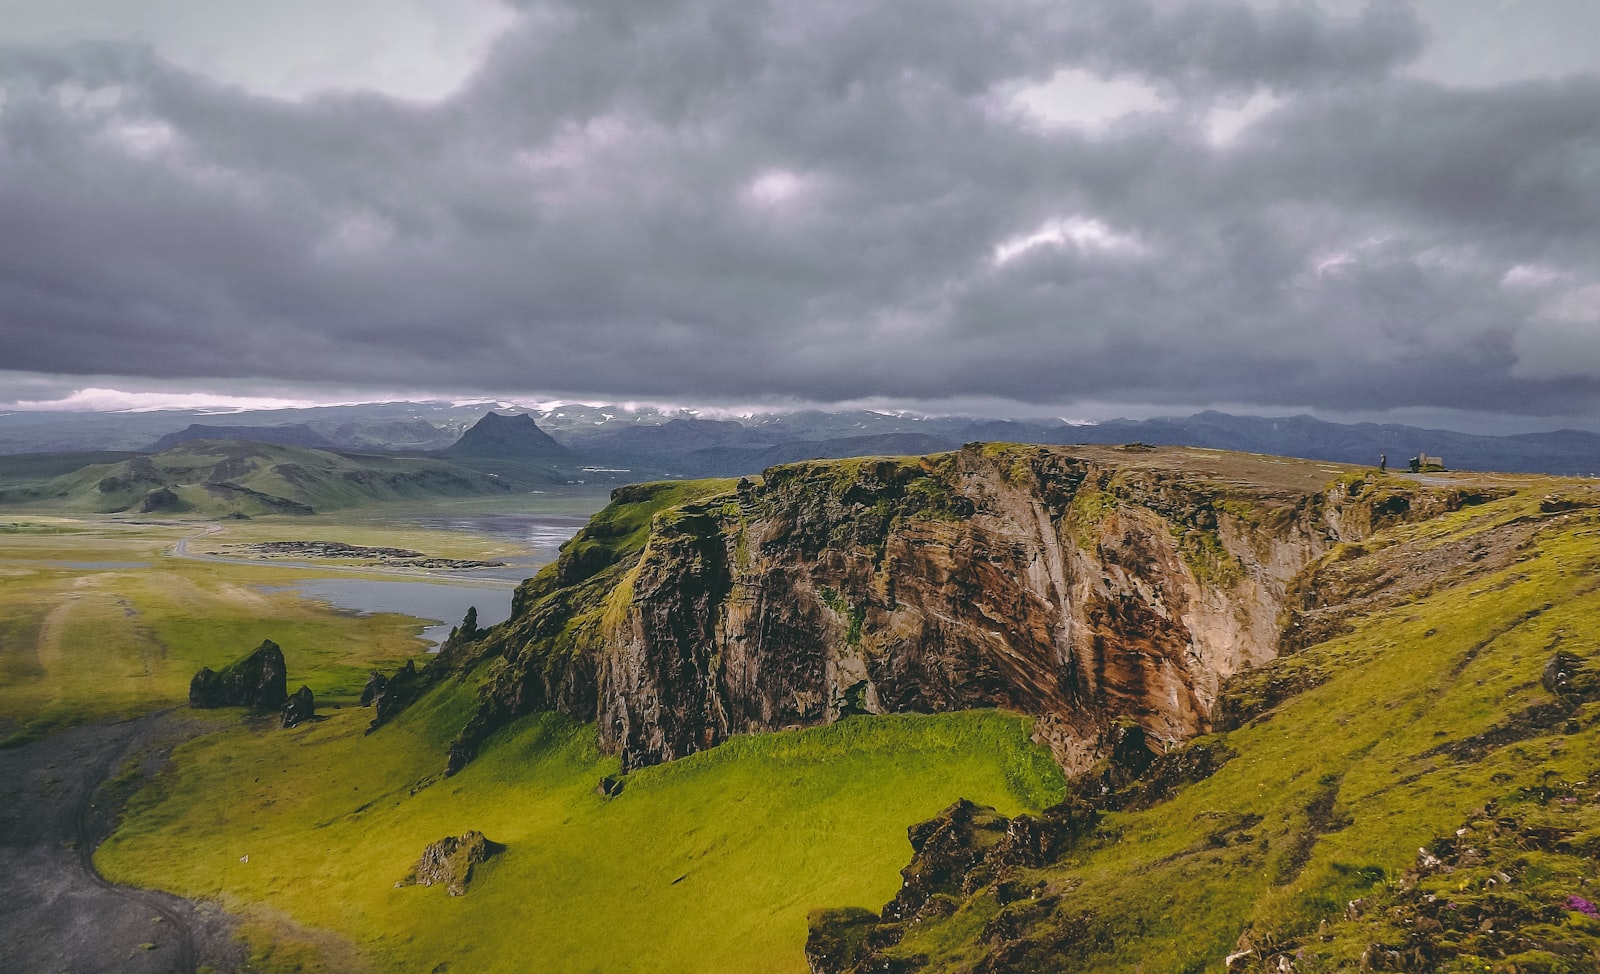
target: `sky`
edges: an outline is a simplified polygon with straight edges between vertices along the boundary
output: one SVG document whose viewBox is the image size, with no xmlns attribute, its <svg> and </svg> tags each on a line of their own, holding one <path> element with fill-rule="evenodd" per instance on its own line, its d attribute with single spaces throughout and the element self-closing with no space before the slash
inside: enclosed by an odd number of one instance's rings
<svg viewBox="0 0 1600 974">
<path fill-rule="evenodd" d="M 51 402 L 95 409 L 119 403 L 499 396 L 716 405 L 857 404 L 1095 418 L 1200 410 L 1416 420 L 1467 428 L 1600 427 L 1600 43 L 1600 5 L 1589 0 L 877 0 L 340 0 L 0 0 L 0 406 Z"/>
</svg>

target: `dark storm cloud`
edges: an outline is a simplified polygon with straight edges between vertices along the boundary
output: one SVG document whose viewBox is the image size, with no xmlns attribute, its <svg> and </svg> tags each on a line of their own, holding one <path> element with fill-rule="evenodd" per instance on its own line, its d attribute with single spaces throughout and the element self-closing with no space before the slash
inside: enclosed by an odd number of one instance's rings
<svg viewBox="0 0 1600 974">
<path fill-rule="evenodd" d="M 1600 273 L 1600 82 L 1593 75 L 1488 88 L 1446 88 L 1405 74 L 1425 35 L 1404 5 L 1384 3 L 1338 18 L 1301 3 L 1261 9 L 1248 3 L 682 2 L 517 3 L 520 19 L 462 91 L 431 105 L 352 93 L 279 102 L 178 70 L 144 47 L 105 45 L 0 52 L 0 369 L 57 373 L 296 380 L 700 399 L 998 396 L 1027 401 L 1232 402 L 1368 410 L 1410 405 L 1580 414 L 1597 406 Z M 1147 85 L 1164 103 L 1104 127 L 1048 123 L 1019 108 L 1017 93 L 1065 71 Z M 1273 107 L 1232 140 L 1213 137 L 1209 113 L 1265 92 Z"/>
</svg>

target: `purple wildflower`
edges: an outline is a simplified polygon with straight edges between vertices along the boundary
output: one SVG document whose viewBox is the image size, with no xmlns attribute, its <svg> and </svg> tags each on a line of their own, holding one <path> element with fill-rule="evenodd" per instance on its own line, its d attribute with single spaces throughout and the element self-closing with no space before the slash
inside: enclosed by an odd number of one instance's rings
<svg viewBox="0 0 1600 974">
<path fill-rule="evenodd" d="M 1581 896 L 1573 895 L 1568 897 L 1565 903 L 1567 909 L 1583 913 L 1591 917 L 1600 918 L 1600 910 L 1592 902 Z"/>
</svg>

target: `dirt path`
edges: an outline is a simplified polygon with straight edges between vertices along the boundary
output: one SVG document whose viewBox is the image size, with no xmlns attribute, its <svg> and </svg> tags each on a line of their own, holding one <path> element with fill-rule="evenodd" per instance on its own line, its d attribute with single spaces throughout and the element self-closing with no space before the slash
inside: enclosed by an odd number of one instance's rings
<svg viewBox="0 0 1600 974">
<path fill-rule="evenodd" d="M 128 888 L 108 881 L 95 870 L 92 851 L 114 825 L 116 796 L 101 786 L 134 760 L 147 772 L 155 770 L 171 747 L 205 729 L 180 714 L 165 712 L 122 722 L 105 722 L 71 729 L 17 749 L 0 751 L 0 920 L 0 967 L 17 974 L 72 972 L 76 974 L 193 974 L 202 963 L 224 972 L 241 967 L 244 957 L 232 938 L 232 922 L 214 908 L 160 892 Z"/>
</svg>

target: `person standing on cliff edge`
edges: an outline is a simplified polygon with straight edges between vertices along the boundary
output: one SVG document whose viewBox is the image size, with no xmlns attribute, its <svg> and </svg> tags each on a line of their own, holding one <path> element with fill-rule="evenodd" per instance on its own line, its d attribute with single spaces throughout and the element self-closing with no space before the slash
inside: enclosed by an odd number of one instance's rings
<svg viewBox="0 0 1600 974">
<path fill-rule="evenodd" d="M 1386 471 L 1387 459 L 1386 454 L 1381 453 L 1380 456 L 1379 470 L 1380 474 L 1385 473 Z"/>
</svg>

